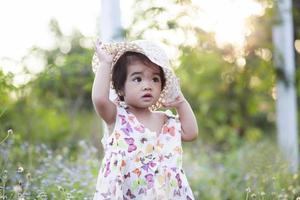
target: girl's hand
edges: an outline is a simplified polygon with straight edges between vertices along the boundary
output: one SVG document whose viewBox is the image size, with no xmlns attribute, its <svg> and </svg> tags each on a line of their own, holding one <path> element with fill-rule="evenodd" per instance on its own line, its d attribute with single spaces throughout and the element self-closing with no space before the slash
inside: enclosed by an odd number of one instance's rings
<svg viewBox="0 0 300 200">
<path fill-rule="evenodd" d="M 185 98 L 181 91 L 180 90 L 180 94 L 175 98 L 175 100 L 164 104 L 165 107 L 174 108 L 175 108 L 181 125 L 182 134 L 181 135 L 181 139 L 184 141 L 191 141 L 198 137 L 198 127 L 196 118 L 190 105 L 186 99 Z"/>
<path fill-rule="evenodd" d="M 108 63 L 108 64 L 112 63 L 113 57 L 113 55 L 108 53 L 109 52 L 105 51 L 104 43 L 99 39 L 97 39 L 97 41 L 95 45 L 95 50 L 97 55 L 100 62 Z"/>
<path fill-rule="evenodd" d="M 175 100 L 168 102 L 163 103 L 163 106 L 166 108 L 175 108 L 177 111 L 183 103 L 187 101 L 186 100 L 184 96 L 181 91 L 180 91 L 179 95 L 175 98 Z"/>
</svg>

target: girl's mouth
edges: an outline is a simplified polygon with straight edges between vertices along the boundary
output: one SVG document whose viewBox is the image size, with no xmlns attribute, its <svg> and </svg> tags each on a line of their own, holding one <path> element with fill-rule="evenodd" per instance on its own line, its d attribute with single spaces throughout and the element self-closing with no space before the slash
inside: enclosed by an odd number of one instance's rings
<svg viewBox="0 0 300 200">
<path fill-rule="evenodd" d="M 154 97 L 150 94 L 146 94 L 141 97 L 144 99 L 145 99 L 149 100 L 153 98 Z"/>
<path fill-rule="evenodd" d="M 152 95 L 150 94 L 146 94 L 141 97 L 152 97 Z"/>
</svg>

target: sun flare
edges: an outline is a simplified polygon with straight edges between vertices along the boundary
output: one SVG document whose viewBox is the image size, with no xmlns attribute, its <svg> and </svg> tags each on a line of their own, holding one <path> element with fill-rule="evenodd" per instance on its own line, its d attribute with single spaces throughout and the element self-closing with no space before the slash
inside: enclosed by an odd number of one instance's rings
<svg viewBox="0 0 300 200">
<path fill-rule="evenodd" d="M 198 18 L 196 19 L 199 26 L 205 30 L 210 32 L 214 32 L 216 41 L 219 46 L 222 46 L 229 43 L 237 47 L 242 47 L 245 41 L 245 37 L 251 32 L 251 28 L 247 25 L 247 19 L 251 16 L 255 15 L 259 16 L 264 14 L 264 9 L 263 5 L 253 0 L 216 0 L 204 1 L 194 0 L 193 3 L 198 8 L 200 12 Z"/>
</svg>

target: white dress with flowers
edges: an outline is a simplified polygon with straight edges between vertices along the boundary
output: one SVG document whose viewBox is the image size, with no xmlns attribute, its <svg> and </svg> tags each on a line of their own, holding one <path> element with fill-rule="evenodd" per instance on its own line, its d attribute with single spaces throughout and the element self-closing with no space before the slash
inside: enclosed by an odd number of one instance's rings
<svg viewBox="0 0 300 200">
<path fill-rule="evenodd" d="M 131 199 L 146 200 L 190 200 L 194 199 L 192 192 L 182 167 L 181 126 L 180 121 L 175 117 L 166 113 L 168 119 L 163 126 L 160 135 L 144 127 L 133 114 L 121 106 L 117 106 L 117 114 L 115 128 L 112 134 L 103 141 L 105 153 L 99 172 L 94 200 L 127 200 Z"/>
</svg>

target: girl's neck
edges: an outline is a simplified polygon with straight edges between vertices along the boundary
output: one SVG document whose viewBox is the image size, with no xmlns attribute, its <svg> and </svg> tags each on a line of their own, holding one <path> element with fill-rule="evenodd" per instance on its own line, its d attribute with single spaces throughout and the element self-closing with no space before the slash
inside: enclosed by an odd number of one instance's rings
<svg viewBox="0 0 300 200">
<path fill-rule="evenodd" d="M 129 112 L 133 113 L 136 117 L 143 117 L 141 118 L 148 116 L 149 116 L 153 113 L 148 109 L 150 108 L 139 108 L 128 106 L 127 110 L 128 108 Z"/>
</svg>

